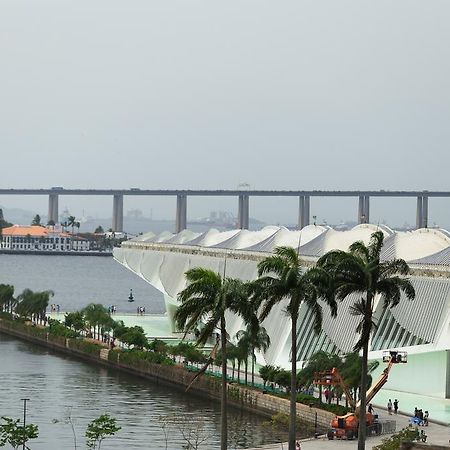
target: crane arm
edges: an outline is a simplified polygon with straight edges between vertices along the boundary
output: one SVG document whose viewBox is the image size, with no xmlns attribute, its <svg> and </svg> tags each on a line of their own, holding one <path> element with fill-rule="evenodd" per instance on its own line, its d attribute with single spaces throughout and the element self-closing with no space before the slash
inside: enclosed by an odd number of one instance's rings
<svg viewBox="0 0 450 450">
<path fill-rule="evenodd" d="M 389 373 L 394 363 L 393 357 L 391 357 L 389 361 L 388 366 L 385 368 L 380 376 L 372 386 L 367 390 L 366 397 L 366 404 L 368 404 L 375 396 L 381 389 L 387 381 Z M 360 408 L 360 402 L 359 399 L 355 406 L 356 410 Z"/>
</svg>

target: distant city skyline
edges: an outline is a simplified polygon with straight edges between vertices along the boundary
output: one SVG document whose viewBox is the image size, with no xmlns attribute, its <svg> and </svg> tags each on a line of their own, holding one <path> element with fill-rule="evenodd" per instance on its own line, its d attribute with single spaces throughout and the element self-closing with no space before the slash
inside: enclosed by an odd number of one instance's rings
<svg viewBox="0 0 450 450">
<path fill-rule="evenodd" d="M 371 223 L 386 224 L 394 228 L 415 228 L 416 206 L 415 199 L 386 199 L 371 199 Z M 251 197 L 250 206 L 250 217 L 269 225 L 284 225 L 295 226 L 298 221 L 298 199 L 291 199 L 281 198 L 276 201 L 272 198 L 255 198 L 257 205 L 252 209 L 253 202 Z M 317 224 L 338 225 L 344 223 L 357 223 L 357 199 L 326 198 L 313 198 L 311 209 L 311 224 L 315 215 Z M 137 210 L 142 213 L 141 221 L 150 223 L 150 221 L 175 222 L 175 200 L 156 198 L 152 201 L 147 198 L 136 200 L 131 198 L 124 201 L 124 207 L 125 225 Z M 112 219 L 112 200 L 105 198 L 92 200 L 87 197 L 87 209 L 73 208 L 69 207 L 70 201 L 64 203 L 64 197 L 60 197 L 60 203 L 59 212 L 61 217 L 65 209 L 78 220 L 89 219 L 89 223 L 96 223 L 109 226 Z M 237 199 L 217 198 L 217 202 L 210 199 L 193 197 L 191 202 L 188 198 L 188 222 L 192 222 L 209 217 L 211 211 L 222 211 L 233 214 L 237 218 Z M 450 221 L 445 223 L 445 212 L 450 209 L 439 204 L 450 203 L 450 199 L 430 199 L 429 218 L 429 227 L 437 227 L 450 229 Z M 42 217 L 47 217 L 48 199 L 44 198 L 35 203 L 38 208 L 28 207 L 19 208 L 29 213 L 27 217 L 38 214 Z M 12 198 L 13 202 L 4 202 L 4 196 L 1 200 L 0 207 L 7 211 L 15 207 L 14 203 L 20 198 Z M 326 210 L 333 201 L 341 205 L 339 209 L 340 215 Z M 390 217 L 388 212 L 392 207 L 396 208 L 398 219 Z M 150 205 L 144 210 L 141 206 L 139 200 L 144 205 Z M 404 217 L 398 215 L 399 210 L 405 212 Z M 437 222 L 436 217 L 444 217 L 443 221 Z M 170 203 L 172 211 L 166 212 Z M 143 232 L 152 230 L 143 228 Z M 6 211 L 5 220 L 9 219 Z M 287 210 L 282 210 L 285 205 Z M 280 216 L 275 216 L 280 211 Z M 20 213 L 15 216 L 20 218 Z M 223 210 L 218 206 L 224 206 Z M 263 213 L 259 216 L 258 211 Z M 330 210 L 335 211 L 336 207 Z M 10 209 L 9 204 L 13 205 Z"/>
</svg>

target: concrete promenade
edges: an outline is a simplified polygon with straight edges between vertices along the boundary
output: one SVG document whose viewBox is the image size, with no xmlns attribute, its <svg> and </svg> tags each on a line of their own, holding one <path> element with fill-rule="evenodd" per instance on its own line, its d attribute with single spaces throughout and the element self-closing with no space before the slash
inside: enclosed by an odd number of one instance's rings
<svg viewBox="0 0 450 450">
<path fill-rule="evenodd" d="M 325 450 L 329 449 L 338 450 L 352 450 L 357 449 L 357 440 L 328 440 L 326 436 L 322 436 L 317 439 L 312 438 L 300 441 L 302 450 Z M 423 427 L 419 427 L 419 430 L 423 429 L 428 437 L 426 443 L 431 444 L 445 446 L 449 447 L 450 431 L 450 427 L 430 422 L 429 426 Z M 396 432 L 408 426 L 410 416 L 401 414 L 395 415 L 390 415 L 384 410 L 375 408 L 375 412 L 379 414 L 380 420 L 396 420 Z M 371 449 L 375 446 L 381 444 L 383 440 L 389 437 L 389 435 L 377 436 L 367 438 L 366 445 L 366 449 Z M 271 450 L 287 450 L 288 446 L 286 442 L 280 444 L 258 447 L 252 450 L 260 449 Z"/>
</svg>

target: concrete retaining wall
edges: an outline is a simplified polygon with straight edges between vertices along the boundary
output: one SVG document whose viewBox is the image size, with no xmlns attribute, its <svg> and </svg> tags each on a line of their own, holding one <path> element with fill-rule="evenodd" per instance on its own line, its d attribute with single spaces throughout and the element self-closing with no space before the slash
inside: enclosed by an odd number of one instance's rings
<svg viewBox="0 0 450 450">
<path fill-rule="evenodd" d="M 86 361 L 93 362 L 108 367 L 113 368 L 160 383 L 184 389 L 191 383 L 194 373 L 190 372 L 181 365 L 172 365 L 154 364 L 144 361 L 140 364 L 123 364 L 118 357 L 117 362 L 110 361 L 109 355 L 110 349 L 104 348 L 93 353 L 88 353 L 80 348 L 80 340 L 49 335 L 42 330 L 35 327 L 0 319 L 0 332 L 41 345 L 56 351 L 79 357 Z M 289 415 L 289 401 L 285 399 L 274 396 L 233 383 L 228 383 L 228 399 L 230 404 L 270 418 L 274 415 L 280 413 Z M 220 400 L 221 386 L 221 379 L 213 377 L 200 375 L 190 388 L 191 392 L 214 399 Z M 319 428 L 324 429 L 328 428 L 331 420 L 334 416 L 332 413 L 297 403 L 297 416 L 302 420 L 314 425 L 317 413 L 317 424 Z"/>
</svg>

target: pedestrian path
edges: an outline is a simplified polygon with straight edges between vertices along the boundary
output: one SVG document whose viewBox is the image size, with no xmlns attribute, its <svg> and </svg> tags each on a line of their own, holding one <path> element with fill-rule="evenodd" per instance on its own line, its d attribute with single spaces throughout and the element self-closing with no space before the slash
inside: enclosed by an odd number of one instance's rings
<svg viewBox="0 0 450 450">
<path fill-rule="evenodd" d="M 357 440 L 328 440 L 326 436 L 322 436 L 317 439 L 312 438 L 300 441 L 302 450 L 325 450 L 329 449 L 338 450 L 352 450 L 357 448 Z M 422 428 L 427 436 L 426 444 L 449 446 L 450 432 L 450 427 L 430 422 L 428 427 L 419 427 L 420 431 Z M 403 428 L 408 427 L 410 416 L 401 414 L 395 415 L 388 415 L 387 411 L 375 408 L 375 413 L 379 414 L 380 420 L 396 420 L 396 431 L 400 431 Z M 373 436 L 367 438 L 366 444 L 366 448 L 370 449 L 382 443 L 383 439 L 389 438 L 389 435 Z M 287 450 L 288 446 L 286 442 L 262 447 L 257 447 L 257 449 L 272 450 Z"/>
</svg>

